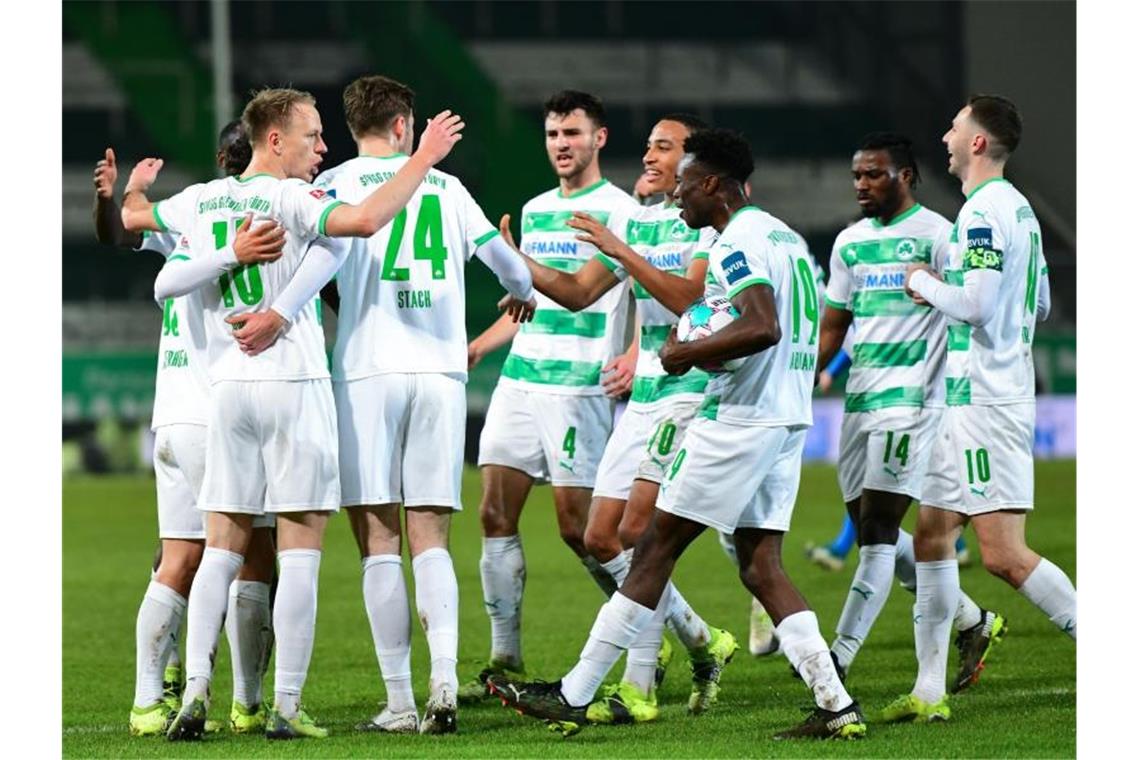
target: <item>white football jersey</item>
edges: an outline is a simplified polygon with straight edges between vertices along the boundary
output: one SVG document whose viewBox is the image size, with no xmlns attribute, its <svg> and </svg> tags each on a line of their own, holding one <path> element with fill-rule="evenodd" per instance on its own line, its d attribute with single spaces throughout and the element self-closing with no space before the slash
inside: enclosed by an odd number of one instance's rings
<svg viewBox="0 0 1140 760">
<path fill-rule="evenodd" d="M 325 218 L 341 202 L 300 179 L 279 179 L 265 173 L 243 178 L 228 177 L 190 188 L 154 206 L 155 218 L 163 228 L 189 235 L 192 257 L 207 255 L 232 243 L 234 232 L 248 213 L 259 219 L 273 218 L 287 230 L 283 255 L 275 262 L 236 267 L 220 277 L 217 283 L 198 289 L 203 305 L 208 343 L 210 381 L 293 380 L 329 378 L 318 301 L 302 309 L 272 347 L 253 357 L 242 353 L 225 318 L 268 309 L 289 282 L 313 240 L 324 233 Z"/>
<path fill-rule="evenodd" d="M 731 299 L 748 286 L 769 285 L 773 292 L 782 337 L 777 344 L 745 358 L 738 370 L 712 375 L 698 415 L 731 423 L 776 426 L 810 426 L 812 422 L 811 402 L 821 317 L 816 279 L 810 256 L 802 237 L 776 217 L 754 206 L 745 206 L 734 213 L 711 252 L 709 270 L 715 281 L 706 287 L 706 296 L 721 296 Z"/>
<path fill-rule="evenodd" d="M 1036 320 L 1039 280 L 1045 276 L 1040 226 L 1028 201 L 1012 184 L 999 177 L 981 184 L 969 194 L 951 231 L 949 261 L 943 278 L 950 284 L 963 285 L 965 272 L 975 269 L 998 271 L 1001 276 L 996 313 L 981 328 L 949 319 L 945 384 L 947 405 L 997 405 L 1029 402 L 1035 399 L 1035 374 L 1032 351 Z"/>
<path fill-rule="evenodd" d="M 834 308 L 850 311 L 858 325 L 851 354 L 852 362 L 846 388 L 845 412 L 865 412 L 887 408 L 912 408 L 916 413 L 924 407 L 943 405 L 942 376 L 946 341 L 945 318 L 936 309 L 915 304 L 904 290 L 906 269 L 912 264 L 924 263 L 941 272 L 947 259 L 950 221 L 917 203 L 884 226 L 878 219 L 864 219 L 838 233 L 831 254 L 831 276 L 827 289 L 827 304 Z"/>
<path fill-rule="evenodd" d="M 661 304 L 638 282 L 631 280 L 640 329 L 638 357 L 629 406 L 633 408 L 651 409 L 665 402 L 673 403 L 698 401 L 702 398 L 709 379 L 707 373 L 695 367 L 680 377 L 668 375 L 662 368 L 658 352 L 665 341 L 671 327 L 677 324 L 679 317 Z M 662 202 L 642 209 L 628 222 L 624 238 L 626 243 L 656 268 L 684 278 L 693 258 L 707 258 L 718 233 L 711 227 L 700 230 L 691 229 L 680 218 L 680 210 L 671 203 Z M 616 261 L 602 254 L 603 261 L 620 280 L 626 280 L 629 276 L 626 270 Z"/>
<path fill-rule="evenodd" d="M 162 330 L 159 343 L 155 391 L 151 429 L 170 424 L 207 424 L 208 383 L 204 334 L 202 327 L 201 304 L 193 293 L 177 298 L 167 298 L 162 305 L 163 313 Z M 170 261 L 180 257 L 188 258 L 190 251 L 189 239 L 184 235 L 146 232 L 138 250 L 157 252 Z"/>
<path fill-rule="evenodd" d="M 624 350 L 628 289 L 624 284 L 611 290 L 580 312 L 571 312 L 539 293 L 535 295 L 538 306 L 532 321 L 524 323 L 513 340 L 510 352 L 503 366 L 500 383 L 531 391 L 567 395 L 603 395 L 601 368 Z M 575 210 L 589 213 L 624 240 L 628 219 L 641 208 L 628 194 L 603 179 L 594 185 L 563 197 L 558 187 L 529 200 L 522 209 L 520 247 L 524 253 L 540 263 L 566 272 L 575 272 L 600 252 L 594 245 L 577 240 L 578 231 L 567 224 Z"/>
<path fill-rule="evenodd" d="M 467 380 L 467 337 L 465 325 L 465 265 L 479 247 L 499 233 L 457 177 L 432 169 L 406 206 L 388 225 L 368 239 L 353 239 L 351 252 L 335 278 L 340 298 L 332 371 L 334 380 L 352 380 L 384 373 L 444 373 Z M 320 175 L 314 183 L 342 201 L 358 204 L 395 174 L 409 159 L 403 153 L 387 157 L 358 156 Z"/>
</svg>

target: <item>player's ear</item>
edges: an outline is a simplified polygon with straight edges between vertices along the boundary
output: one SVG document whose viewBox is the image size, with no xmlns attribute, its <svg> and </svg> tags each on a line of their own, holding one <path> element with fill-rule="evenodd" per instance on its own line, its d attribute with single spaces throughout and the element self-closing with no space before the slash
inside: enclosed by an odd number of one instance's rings
<svg viewBox="0 0 1140 760">
<path fill-rule="evenodd" d="M 600 127 L 595 130 L 595 149 L 600 149 L 605 146 L 608 138 L 608 129 L 605 127 Z"/>
</svg>

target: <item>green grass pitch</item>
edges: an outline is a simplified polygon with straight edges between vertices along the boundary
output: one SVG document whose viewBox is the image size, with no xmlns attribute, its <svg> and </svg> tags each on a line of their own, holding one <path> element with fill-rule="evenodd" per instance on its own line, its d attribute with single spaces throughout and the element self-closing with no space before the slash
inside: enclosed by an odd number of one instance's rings
<svg viewBox="0 0 1140 760">
<path fill-rule="evenodd" d="M 350 727 L 374 712 L 384 695 L 361 598 L 360 564 L 343 514 L 330 523 L 322 566 L 316 643 L 304 699 L 309 712 L 332 731 L 329 740 L 283 744 L 222 733 L 195 744 L 172 744 L 160 739 L 132 739 L 125 728 L 133 691 L 135 613 L 147 583 L 156 535 L 153 482 L 143 478 L 67 479 L 64 484 L 63 755 L 69 757 L 348 757 L 352 756 L 531 757 L 741 757 L 774 756 L 974 757 L 978 756 L 1071 757 L 1075 755 L 1075 645 L 1018 594 L 976 565 L 962 572 L 962 584 L 982 606 L 1000 610 L 1010 618 L 1012 633 L 995 651 L 980 683 L 951 702 L 952 721 L 942 725 L 870 726 L 866 740 L 856 743 L 772 742 L 770 735 L 799 721 L 811 700 L 779 654 L 755 660 L 746 653 L 748 597 L 711 533 L 698 540 L 680 562 L 674 581 L 709 623 L 732 630 L 744 647 L 724 673 L 720 703 L 706 715 L 691 718 L 684 709 L 689 689 L 688 665 L 680 651 L 658 696 L 663 712 L 658 723 L 634 727 L 594 727 L 566 740 L 492 702 L 459 711 L 459 734 L 441 737 L 359 735 Z M 531 675 L 556 679 L 574 663 L 603 598 L 578 562 L 557 538 L 549 488 L 535 489 L 523 517 L 522 535 L 529 569 L 523 619 L 524 655 Z M 819 615 L 825 637 L 830 641 L 854 568 L 854 554 L 843 573 L 831 574 L 808 564 L 800 551 L 806 539 L 829 540 L 839 525 L 840 507 L 834 467 L 805 466 L 793 527 L 785 543 L 785 560 L 790 574 Z M 896 586 L 875 630 L 853 668 L 847 685 L 866 710 L 878 708 L 912 686 L 915 670 L 909 593 Z M 455 520 L 451 547 L 461 590 L 460 679 L 478 671 L 489 647 L 489 625 L 482 609 L 479 575 L 478 473 L 469 469 L 464 478 L 465 511 Z M 1075 462 L 1039 463 L 1036 468 L 1038 509 L 1028 520 L 1029 543 L 1075 578 Z M 220 645 L 212 714 L 221 719 L 228 713 L 231 680 L 226 645 Z M 413 668 L 418 704 L 426 700 L 428 657 L 422 631 L 414 623 Z"/>
</svg>

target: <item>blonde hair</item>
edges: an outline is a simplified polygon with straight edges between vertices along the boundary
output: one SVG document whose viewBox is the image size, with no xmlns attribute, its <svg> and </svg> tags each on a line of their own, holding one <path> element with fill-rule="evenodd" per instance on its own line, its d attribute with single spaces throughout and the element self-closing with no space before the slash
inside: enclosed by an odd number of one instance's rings
<svg viewBox="0 0 1140 760">
<path fill-rule="evenodd" d="M 285 128 L 289 126 L 292 116 L 292 110 L 295 105 L 304 104 L 315 106 L 316 100 L 310 93 L 290 88 L 265 88 L 255 93 L 244 109 L 241 120 L 251 143 L 256 144 L 263 142 L 269 130 L 273 127 Z"/>
</svg>

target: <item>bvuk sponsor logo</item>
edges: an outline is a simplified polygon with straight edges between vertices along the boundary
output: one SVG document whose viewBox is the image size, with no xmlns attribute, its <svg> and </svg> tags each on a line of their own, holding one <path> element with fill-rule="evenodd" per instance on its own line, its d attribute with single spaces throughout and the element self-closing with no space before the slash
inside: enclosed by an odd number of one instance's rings
<svg viewBox="0 0 1140 760">
<path fill-rule="evenodd" d="M 728 284 L 732 285 L 751 274 L 743 252 L 738 250 L 730 254 L 723 259 L 721 265 Z"/>
</svg>

